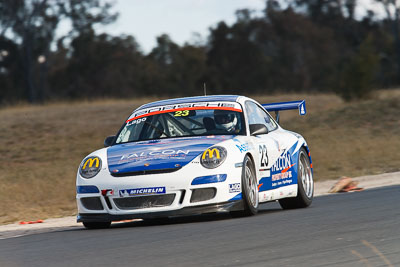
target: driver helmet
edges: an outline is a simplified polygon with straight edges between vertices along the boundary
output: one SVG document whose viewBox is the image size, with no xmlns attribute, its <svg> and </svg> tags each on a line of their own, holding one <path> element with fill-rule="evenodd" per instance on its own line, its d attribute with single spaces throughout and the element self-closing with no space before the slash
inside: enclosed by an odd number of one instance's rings
<svg viewBox="0 0 400 267">
<path fill-rule="evenodd" d="M 214 113 L 214 119 L 216 126 L 217 129 L 227 130 L 225 131 L 231 132 L 235 131 L 238 119 L 237 118 L 234 112 L 226 110 L 215 110 Z"/>
</svg>

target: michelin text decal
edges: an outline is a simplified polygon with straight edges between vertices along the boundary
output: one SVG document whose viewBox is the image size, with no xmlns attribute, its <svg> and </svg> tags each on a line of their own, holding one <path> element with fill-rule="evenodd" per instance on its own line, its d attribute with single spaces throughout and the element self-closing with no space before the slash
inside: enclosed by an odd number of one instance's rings
<svg viewBox="0 0 400 267">
<path fill-rule="evenodd" d="M 158 194 L 165 194 L 166 192 L 166 188 L 164 187 L 151 187 L 149 188 L 143 188 L 129 189 L 119 190 L 119 196 L 122 197 L 135 196 L 139 195 Z"/>
</svg>

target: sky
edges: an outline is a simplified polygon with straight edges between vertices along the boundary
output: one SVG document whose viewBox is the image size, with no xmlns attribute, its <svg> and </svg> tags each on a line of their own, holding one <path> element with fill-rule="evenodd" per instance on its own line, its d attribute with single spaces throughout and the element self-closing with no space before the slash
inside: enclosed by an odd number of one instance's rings
<svg viewBox="0 0 400 267">
<path fill-rule="evenodd" d="M 144 52 L 149 53 L 152 48 L 156 46 L 156 37 L 166 32 L 174 42 L 182 45 L 186 42 L 194 39 L 194 33 L 198 33 L 204 40 L 207 36 L 209 27 L 214 26 L 220 21 L 224 21 L 230 25 L 236 21 L 235 10 L 247 8 L 257 10 L 260 15 L 265 6 L 265 0 L 117 0 L 114 10 L 120 13 L 118 20 L 114 23 L 106 27 L 101 30 L 113 35 L 129 34 L 134 36 Z"/>
<path fill-rule="evenodd" d="M 164 33 L 168 34 L 175 43 L 182 45 L 186 42 L 196 41 L 195 33 L 199 34 L 204 41 L 208 37 L 210 27 L 215 27 L 219 21 L 223 21 L 230 25 L 236 21 L 235 10 L 247 8 L 254 11 L 254 15 L 261 16 L 265 7 L 265 0 L 116 0 L 116 4 L 113 10 L 120 14 L 118 20 L 114 23 L 105 27 L 99 28 L 97 32 L 104 32 L 116 36 L 123 34 L 133 35 L 140 46 L 143 52 L 148 53 L 156 46 L 156 37 Z M 372 4 L 374 0 L 358 0 L 362 8 L 356 9 L 356 15 L 362 15 L 367 8 L 374 8 Z"/>
</svg>

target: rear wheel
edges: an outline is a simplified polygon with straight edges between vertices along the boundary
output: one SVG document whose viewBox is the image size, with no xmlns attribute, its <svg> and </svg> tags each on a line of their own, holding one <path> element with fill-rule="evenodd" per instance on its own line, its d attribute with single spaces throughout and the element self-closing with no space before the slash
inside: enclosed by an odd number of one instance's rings
<svg viewBox="0 0 400 267">
<path fill-rule="evenodd" d="M 83 222 L 83 226 L 84 224 L 85 228 L 90 229 L 102 229 L 109 228 L 111 224 L 111 222 Z"/>
<path fill-rule="evenodd" d="M 298 187 L 297 197 L 293 198 L 288 198 L 279 200 L 279 203 L 283 209 L 288 209 L 303 208 L 307 207 L 312 203 L 314 190 L 314 185 L 312 172 L 309 158 L 305 149 L 301 148 L 299 152 L 298 167 L 297 179 Z"/>
<path fill-rule="evenodd" d="M 246 156 L 243 162 L 242 176 L 241 180 L 242 186 L 242 197 L 244 206 L 244 210 L 240 211 L 235 211 L 231 212 L 232 217 L 248 216 L 255 215 L 258 211 L 259 199 L 257 182 L 257 178 L 255 174 L 254 165 L 252 161 L 249 156 Z"/>
</svg>

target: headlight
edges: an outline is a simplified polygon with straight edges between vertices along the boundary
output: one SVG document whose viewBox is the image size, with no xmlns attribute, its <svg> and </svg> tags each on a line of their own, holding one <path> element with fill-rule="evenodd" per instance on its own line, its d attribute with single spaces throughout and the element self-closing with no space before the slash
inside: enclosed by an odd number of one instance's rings
<svg viewBox="0 0 400 267">
<path fill-rule="evenodd" d="M 215 168 L 219 166 L 223 163 L 226 158 L 227 154 L 227 152 L 225 148 L 219 146 L 215 146 L 208 149 L 202 154 L 200 162 L 203 167 L 210 169 Z"/>
<path fill-rule="evenodd" d="M 88 178 L 92 178 L 96 175 L 98 174 L 98 173 L 101 169 L 102 163 L 100 158 L 96 156 L 91 156 L 93 157 L 89 157 L 82 161 L 82 162 L 79 168 L 79 172 L 81 176 L 88 179 Z"/>
</svg>

